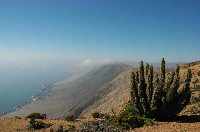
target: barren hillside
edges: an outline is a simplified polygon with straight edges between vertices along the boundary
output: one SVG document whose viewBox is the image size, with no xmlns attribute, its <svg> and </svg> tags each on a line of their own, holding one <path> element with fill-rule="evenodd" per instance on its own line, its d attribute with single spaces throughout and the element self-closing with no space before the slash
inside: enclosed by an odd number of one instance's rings
<svg viewBox="0 0 200 132">
<path fill-rule="evenodd" d="M 82 112 L 81 116 L 90 116 L 91 113 L 99 111 L 98 112 L 113 114 L 112 113 L 112 112 L 116 112 L 118 113 L 129 100 L 130 96 L 129 94 L 130 90 L 129 87 L 129 83 L 130 71 L 132 70 L 127 70 L 119 75 L 107 85 L 108 88 L 106 89 L 110 89 L 102 98 L 86 109 Z"/>
<path fill-rule="evenodd" d="M 79 115 L 80 112 L 85 108 L 94 102 L 99 98 L 101 92 L 99 91 L 104 91 L 106 85 L 122 72 L 127 70 L 130 66 L 123 64 L 108 64 L 95 69 L 82 76 L 77 79 L 69 81 L 63 81 L 57 84 L 48 95 L 37 101 L 33 102 L 30 104 L 26 105 L 21 109 L 20 110 L 13 113 L 9 114 L 9 116 L 17 115 L 22 116 L 24 116 L 30 113 L 35 112 L 46 113 L 49 117 L 56 118 L 63 118 L 64 115 L 71 114 Z"/>
</svg>

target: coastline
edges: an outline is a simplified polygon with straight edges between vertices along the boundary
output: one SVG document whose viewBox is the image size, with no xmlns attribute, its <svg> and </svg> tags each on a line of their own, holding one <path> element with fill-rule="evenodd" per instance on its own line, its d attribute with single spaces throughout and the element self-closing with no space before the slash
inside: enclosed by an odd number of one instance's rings
<svg viewBox="0 0 200 132">
<path fill-rule="evenodd" d="M 40 89 L 38 93 L 34 95 L 29 97 L 29 99 L 25 100 L 20 104 L 15 105 L 13 108 L 10 108 L 12 109 L 4 112 L 0 112 L 0 118 L 7 115 L 7 114 L 12 113 L 19 110 L 25 106 L 26 105 L 39 100 L 44 97 L 47 96 L 52 89 L 55 85 L 56 82 L 52 82 L 54 83 L 44 84 L 42 84 Z"/>
</svg>

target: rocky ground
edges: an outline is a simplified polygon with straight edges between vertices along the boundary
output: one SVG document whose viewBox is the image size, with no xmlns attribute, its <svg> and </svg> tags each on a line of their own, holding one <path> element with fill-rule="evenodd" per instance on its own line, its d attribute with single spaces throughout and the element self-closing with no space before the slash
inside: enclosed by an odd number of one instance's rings
<svg viewBox="0 0 200 132">
<path fill-rule="evenodd" d="M 154 124 L 156 125 L 143 127 L 141 128 L 137 128 L 131 131 L 134 132 L 199 132 L 200 130 L 200 122 L 192 123 L 186 123 L 170 122 L 160 122 L 156 123 Z"/>
<path fill-rule="evenodd" d="M 88 121 L 85 120 L 73 122 L 69 122 L 62 120 L 44 120 L 42 121 L 54 124 L 50 128 L 46 129 L 36 130 L 33 131 L 40 132 L 51 132 L 51 128 L 53 130 L 58 130 L 61 125 L 63 126 L 65 130 L 78 131 L 80 130 L 80 126 L 83 132 L 85 132 L 89 128 L 91 132 L 96 132 L 97 130 L 100 132 L 104 131 L 107 132 L 111 132 L 109 131 L 116 132 L 128 131 L 129 130 L 122 130 L 106 124 L 107 123 L 100 122 L 99 121 L 97 125 L 97 122 L 93 120 Z M 195 121 L 189 120 L 189 122 L 185 121 L 181 122 L 177 120 L 178 121 L 164 122 L 155 122 L 153 125 L 149 126 L 145 126 L 140 128 L 136 128 L 132 130 L 130 130 L 130 132 L 199 132 L 200 128 L 200 121 Z M 10 118 L 8 119 L 1 119 L 0 122 L 0 132 L 28 132 L 33 130 L 27 130 L 28 120 L 26 119 L 20 119 L 14 118 Z M 199 118 L 200 120 L 200 117 L 196 117 Z M 76 129 L 76 130 L 74 129 L 75 127 Z M 84 127 L 83 125 L 84 123 Z M 106 130 L 105 128 L 106 126 Z"/>
<path fill-rule="evenodd" d="M 136 128 L 132 130 L 129 131 L 132 132 L 199 132 L 200 130 L 200 102 L 196 102 L 187 106 L 180 114 L 178 118 L 163 122 L 154 122 L 154 124 L 149 126 L 145 126 L 140 128 Z M 96 132 L 97 130 L 100 132 L 111 132 L 109 131 L 116 132 L 126 131 L 128 130 L 123 130 L 109 124 L 101 120 L 99 120 L 91 118 L 82 118 L 72 122 L 63 120 L 51 120 L 47 119 L 42 121 L 48 124 L 52 125 L 50 128 L 38 130 L 34 130 L 34 131 L 39 132 L 51 132 L 51 129 L 56 130 L 58 130 L 61 125 L 66 130 L 74 131 L 78 131 L 82 130 L 82 132 L 88 131 L 89 132 Z M 14 118 L 0 118 L 0 132 L 26 132 L 31 131 L 33 130 L 28 130 L 27 127 L 29 123 L 29 119 L 17 117 L 12 117 Z"/>
</svg>

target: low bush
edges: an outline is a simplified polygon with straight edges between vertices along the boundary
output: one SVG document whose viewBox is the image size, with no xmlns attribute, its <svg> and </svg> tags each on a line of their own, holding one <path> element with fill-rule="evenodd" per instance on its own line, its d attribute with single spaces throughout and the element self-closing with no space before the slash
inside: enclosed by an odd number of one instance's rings
<svg viewBox="0 0 200 132">
<path fill-rule="evenodd" d="M 80 126 L 80 127 L 78 131 L 83 132 L 122 132 L 126 130 L 124 130 L 118 126 L 114 125 L 109 122 L 107 121 L 109 120 L 97 120 L 93 121 L 83 122 Z"/>
<path fill-rule="evenodd" d="M 31 118 L 29 122 L 28 127 L 30 129 L 38 129 L 47 128 L 51 126 L 51 124 L 47 124 L 41 121 L 39 121 L 33 118 Z"/>
<path fill-rule="evenodd" d="M 130 103 L 128 103 L 122 111 L 118 115 L 114 113 L 111 115 L 102 114 L 100 117 L 103 116 L 102 120 L 98 120 L 101 121 L 107 124 L 104 128 L 107 129 L 112 126 L 112 128 L 117 128 L 117 130 L 124 130 L 132 128 L 140 127 L 146 125 L 152 125 L 154 121 L 155 120 L 144 117 L 137 116 L 134 112 L 134 109 L 132 104 Z M 99 113 L 94 113 L 95 117 L 99 117 Z M 97 125 L 93 124 L 93 127 Z"/>
<path fill-rule="evenodd" d="M 64 132 L 64 129 L 62 125 L 55 125 L 50 128 L 50 132 Z"/>
<path fill-rule="evenodd" d="M 37 119 L 44 119 L 45 118 L 43 114 L 37 113 L 33 113 L 29 114 L 26 118 Z"/>
<path fill-rule="evenodd" d="M 138 116 L 134 113 L 134 109 L 132 104 L 130 103 L 128 103 L 122 112 L 115 118 L 117 122 L 116 123 L 120 126 L 126 129 L 134 128 L 139 127 L 146 125 L 152 125 L 154 120 L 153 119 L 145 118 L 147 117 Z"/>
<path fill-rule="evenodd" d="M 92 112 L 92 117 L 95 118 L 104 118 L 104 114 L 98 112 L 94 112 L 93 114 Z"/>
<path fill-rule="evenodd" d="M 198 76 L 200 76 L 200 70 L 198 73 Z"/>
<path fill-rule="evenodd" d="M 65 120 L 68 121 L 75 121 L 75 119 L 76 119 L 74 115 L 69 115 L 65 117 Z"/>
<path fill-rule="evenodd" d="M 23 119 L 21 117 L 17 116 L 13 117 L 16 119 Z"/>
<path fill-rule="evenodd" d="M 76 127 L 73 125 L 69 124 L 68 127 L 68 129 L 64 131 L 68 132 L 72 132 L 76 131 Z"/>
</svg>

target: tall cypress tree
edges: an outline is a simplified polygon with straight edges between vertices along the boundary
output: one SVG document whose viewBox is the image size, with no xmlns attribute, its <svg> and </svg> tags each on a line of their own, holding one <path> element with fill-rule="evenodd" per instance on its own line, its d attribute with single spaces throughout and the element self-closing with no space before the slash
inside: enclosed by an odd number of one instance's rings
<svg viewBox="0 0 200 132">
<path fill-rule="evenodd" d="M 162 98 L 161 94 L 162 95 L 161 91 L 160 82 L 158 75 L 155 76 L 154 86 L 154 90 L 151 102 L 151 108 L 153 112 L 154 113 L 158 112 L 158 110 L 161 104 L 161 96 Z"/>
<path fill-rule="evenodd" d="M 133 108 L 135 113 L 138 114 L 142 115 L 143 114 L 143 110 L 141 105 L 140 102 L 140 98 L 138 94 L 138 84 L 136 80 L 136 77 L 134 72 L 131 72 L 131 93 L 130 91 L 131 95 L 131 103 L 133 104 Z"/>
<path fill-rule="evenodd" d="M 165 64 L 165 60 L 166 59 L 162 58 L 160 69 L 160 73 L 161 71 L 160 76 L 160 84 L 162 95 L 166 96 L 165 95 L 164 91 L 165 81 L 166 67 L 165 65 L 166 63 Z"/>
<path fill-rule="evenodd" d="M 145 73 L 146 77 L 147 77 L 149 73 L 150 66 L 147 62 L 146 64 Z"/>
<path fill-rule="evenodd" d="M 167 92 L 171 86 L 172 85 L 175 74 L 175 72 L 171 72 L 167 74 L 166 80 L 166 84 L 164 88 L 164 92 L 167 93 Z"/>
<path fill-rule="evenodd" d="M 180 83 L 179 85 L 180 81 L 179 72 L 180 68 L 181 67 L 177 66 L 175 74 L 172 85 L 171 86 L 167 93 L 166 98 L 167 103 L 171 103 L 176 102 L 176 99 L 178 95 L 178 91 L 177 91 L 179 87 Z"/>
<path fill-rule="evenodd" d="M 166 63 L 164 58 L 162 58 L 161 67 L 160 72 L 161 70 L 161 81 L 164 85 L 165 81 L 165 77 L 166 71 L 166 65 L 165 67 Z"/>
<path fill-rule="evenodd" d="M 147 90 L 148 102 L 150 103 L 152 98 L 153 92 L 153 80 L 154 72 L 153 74 L 154 70 L 153 72 L 153 66 L 151 65 L 149 69 L 148 80 Z"/>
<path fill-rule="evenodd" d="M 147 99 L 146 90 L 146 86 L 144 72 L 144 66 L 143 61 L 141 61 L 140 66 L 139 73 L 140 71 L 139 78 L 139 83 L 138 87 L 140 99 L 140 102 L 142 106 L 144 114 L 147 113 L 148 113 L 148 106 Z"/>
<path fill-rule="evenodd" d="M 178 79 L 180 79 L 179 73 L 180 71 L 180 66 L 178 64 L 176 70 L 175 74 Z"/>
<path fill-rule="evenodd" d="M 184 84 L 184 91 L 183 91 L 186 101 L 185 103 L 188 104 L 190 100 L 191 95 L 190 86 L 191 81 L 192 77 L 192 73 L 191 69 L 188 69 L 187 76 L 187 77 Z"/>
<path fill-rule="evenodd" d="M 136 71 L 136 81 L 138 85 L 139 83 L 139 73 L 140 72 Z"/>
<path fill-rule="evenodd" d="M 131 72 L 131 99 L 132 103 L 134 100 L 137 105 L 139 103 L 139 99 L 137 85 L 136 77 L 134 72 Z"/>
</svg>

